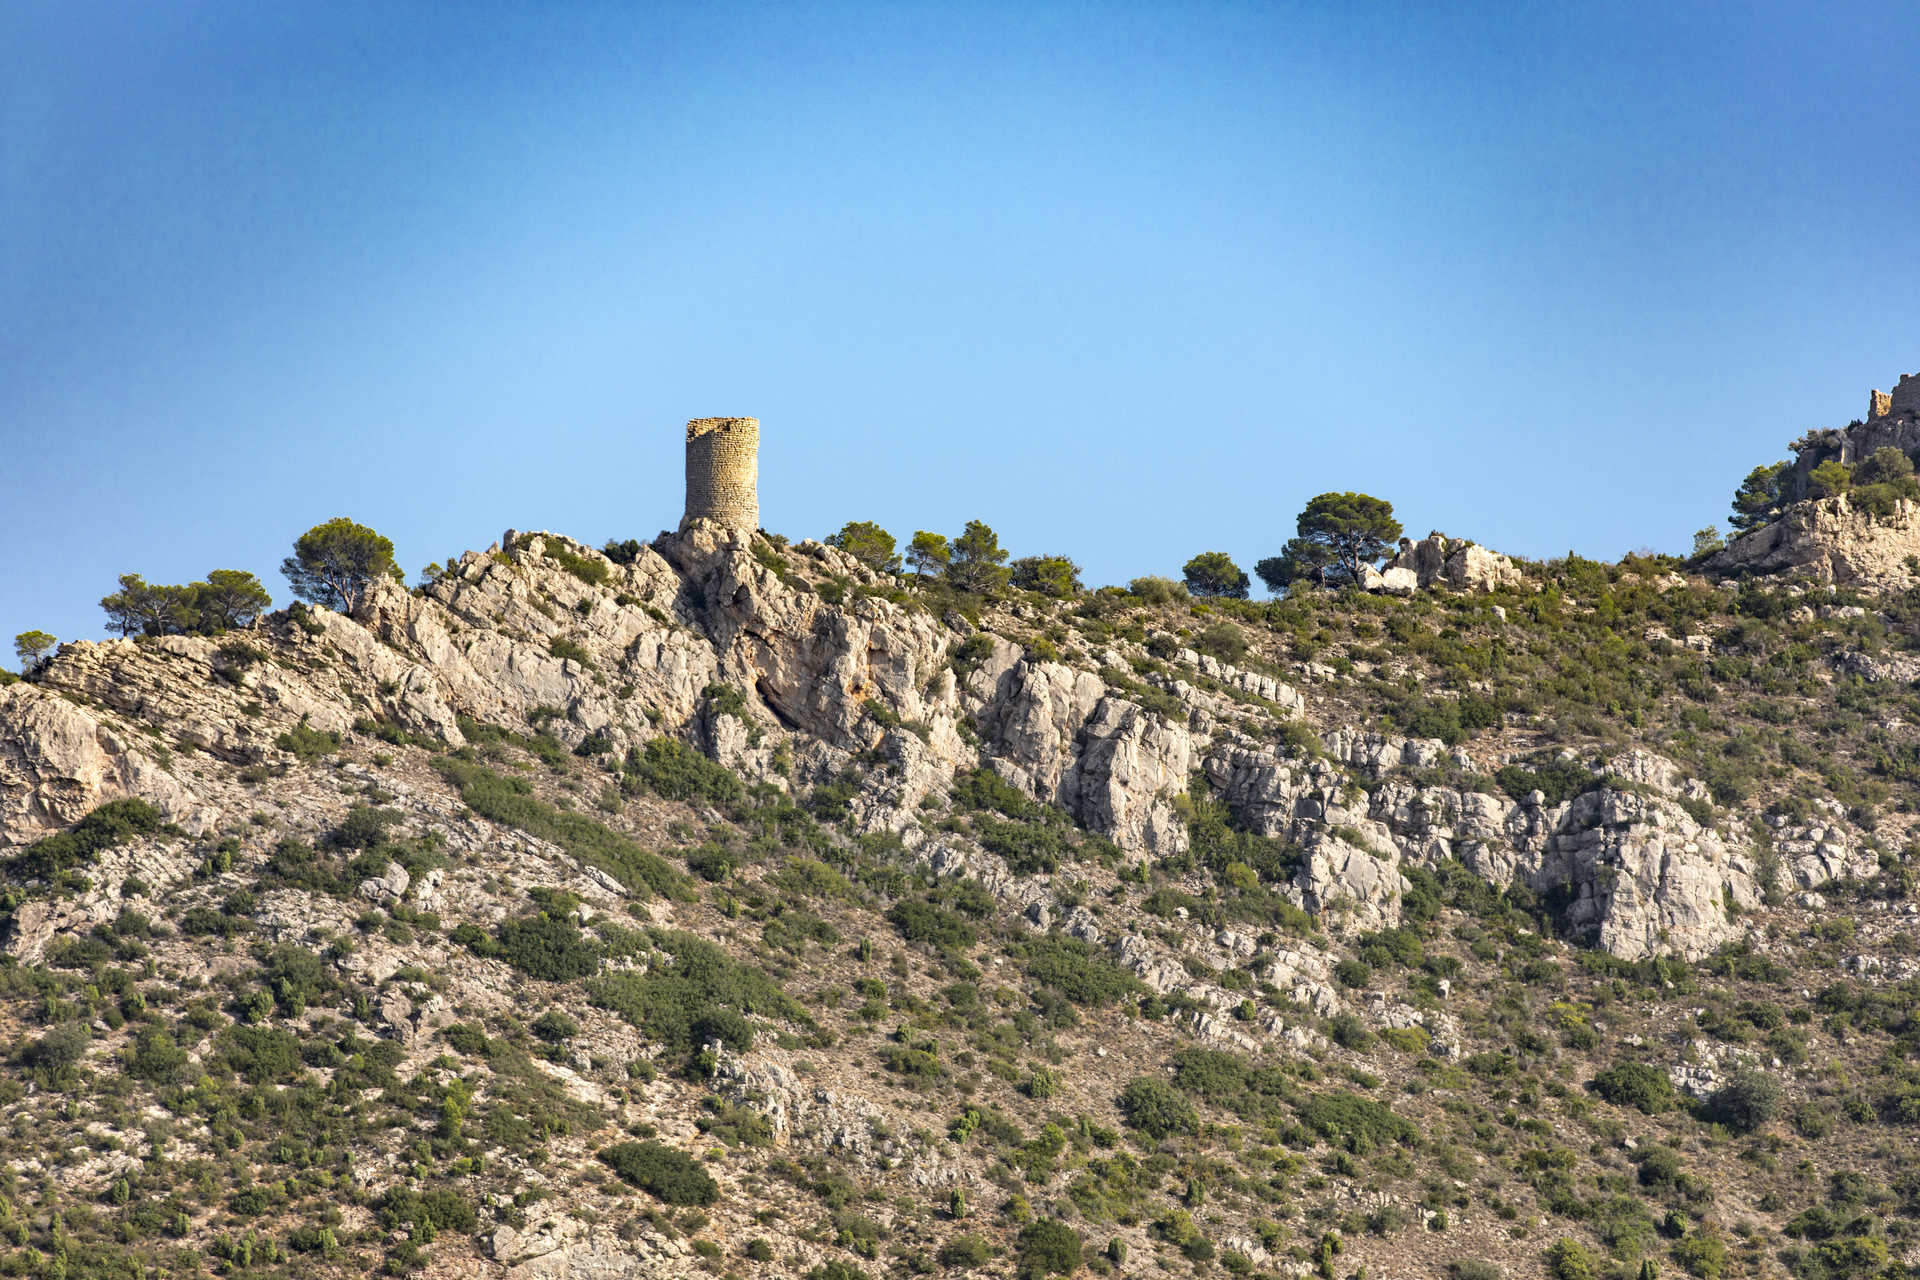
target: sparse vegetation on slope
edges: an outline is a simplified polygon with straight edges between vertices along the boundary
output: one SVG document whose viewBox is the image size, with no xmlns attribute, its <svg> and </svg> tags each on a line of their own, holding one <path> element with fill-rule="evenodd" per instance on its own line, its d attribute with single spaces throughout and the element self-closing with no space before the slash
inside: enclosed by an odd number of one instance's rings
<svg viewBox="0 0 1920 1280">
<path fill-rule="evenodd" d="M 0 1009 L 13 1031 L 0 1080 L 0 1272 L 33 1276 L 450 1274 L 542 1258 L 710 1275 L 1127 1274 L 1897 1277 L 1914 1257 L 1920 1185 L 1906 1155 L 1920 1119 L 1913 806 L 1920 599 L 1701 580 L 1671 558 L 1551 562 L 1487 591 L 1386 597 L 1314 588 L 1269 603 L 1192 594 L 1165 580 L 1077 594 L 1047 565 L 1006 566 L 990 531 L 969 530 L 965 559 L 986 590 L 886 576 L 887 564 L 764 539 L 703 566 L 684 545 L 591 554 L 538 534 L 435 578 L 416 601 L 466 683 L 450 709 L 420 700 L 407 634 L 270 617 L 239 661 L 205 640 L 67 649 L 8 695 L 127 743 L 111 768 L 151 789 L 80 812 L 12 848 Z M 780 649 L 755 668 L 723 665 L 718 637 Z"/>
</svg>

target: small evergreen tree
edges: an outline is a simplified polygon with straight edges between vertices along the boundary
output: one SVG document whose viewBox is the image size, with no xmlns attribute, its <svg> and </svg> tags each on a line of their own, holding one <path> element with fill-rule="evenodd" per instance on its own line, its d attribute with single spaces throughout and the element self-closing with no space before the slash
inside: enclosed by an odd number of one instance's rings
<svg viewBox="0 0 1920 1280">
<path fill-rule="evenodd" d="M 194 583 L 187 588 L 195 618 L 196 629 L 207 634 L 249 627 L 272 605 L 271 596 L 252 572 L 227 569 L 211 571 L 204 582 Z"/>
<path fill-rule="evenodd" d="M 1359 582 L 1364 568 L 1372 567 L 1389 552 L 1403 531 L 1390 502 L 1365 494 L 1350 492 L 1327 492 L 1312 498 L 1296 520 L 1299 539 L 1323 549 L 1349 582 Z"/>
<path fill-rule="evenodd" d="M 1300 537 L 1287 541 L 1279 555 L 1263 559 L 1256 564 L 1255 573 L 1270 591 L 1280 594 L 1298 584 L 1309 583 L 1322 586 L 1328 585 L 1328 571 L 1336 563 L 1332 547 Z"/>
<path fill-rule="evenodd" d="M 901 568 L 901 560 L 894 537 L 875 523 L 868 521 L 848 522 L 838 533 L 826 537 L 825 543 L 844 552 L 868 568 L 880 573 L 897 574 Z"/>
<path fill-rule="evenodd" d="M 282 572 L 288 577 L 296 596 L 349 615 L 358 609 L 371 585 L 381 577 L 404 578 L 393 558 L 393 543 L 373 530 L 342 516 L 310 529 L 295 542 L 294 554 L 283 561 Z"/>
<path fill-rule="evenodd" d="M 38 630 L 28 630 L 15 637 L 15 651 L 24 674 L 39 664 L 58 644 L 57 638 L 51 634 Z"/>
<path fill-rule="evenodd" d="M 1732 501 L 1733 513 L 1728 521 L 1735 530 L 1743 531 L 1760 526 L 1770 521 L 1784 501 L 1783 481 L 1791 466 L 1786 460 L 1754 468 L 1738 488 Z"/>
<path fill-rule="evenodd" d="M 1851 487 L 1852 479 L 1851 468 L 1836 458 L 1823 462 L 1814 468 L 1810 474 L 1810 493 L 1815 498 L 1826 498 L 1844 494 Z"/>
<path fill-rule="evenodd" d="M 138 634 L 153 636 L 177 634 L 183 631 L 193 614 L 185 588 L 146 583 L 139 574 L 128 573 L 119 578 L 120 590 L 101 599 L 100 604 L 108 616 L 109 629 L 118 631 L 123 637 Z"/>
<path fill-rule="evenodd" d="M 1851 477 L 1852 483 L 1862 485 L 1894 483 L 1913 477 L 1916 472 L 1912 460 L 1901 449 L 1888 446 L 1879 449 L 1855 467 Z"/>
<path fill-rule="evenodd" d="M 952 557 L 952 550 L 948 539 L 943 535 L 926 531 L 917 531 L 913 537 L 908 550 L 907 559 L 914 569 L 917 577 L 922 581 L 930 576 L 937 577 L 943 575 Z"/>
<path fill-rule="evenodd" d="M 967 522 L 963 533 L 951 543 L 951 557 L 946 569 L 946 579 L 956 590 L 973 594 L 992 595 L 1004 589 L 1009 579 L 1009 572 L 1005 565 L 1009 553 L 1000 546 L 996 532 L 978 519 Z"/>
<path fill-rule="evenodd" d="M 1198 554 L 1183 565 L 1183 581 L 1193 596 L 1246 599 L 1249 594 L 1250 580 L 1226 552 L 1211 551 Z"/>
</svg>

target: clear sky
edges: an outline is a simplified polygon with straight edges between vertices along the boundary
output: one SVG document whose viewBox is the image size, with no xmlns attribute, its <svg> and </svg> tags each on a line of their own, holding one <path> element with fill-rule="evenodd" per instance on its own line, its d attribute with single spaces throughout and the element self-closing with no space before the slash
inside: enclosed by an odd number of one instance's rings
<svg viewBox="0 0 1920 1280">
<path fill-rule="evenodd" d="M 873 518 L 900 536 L 985 518 L 1015 553 L 1068 552 L 1097 584 L 1177 569 L 1195 551 L 1223 548 L 1248 565 L 1283 544 L 1306 497 L 1353 488 L 1391 499 L 1412 534 L 1438 528 L 1525 556 L 1684 549 L 1745 473 L 1802 432 L 1860 416 L 1868 389 L 1920 368 L 1920 29 L 1909 3 L 711 5 L 7 0 L 0 11 L 0 650 L 29 626 L 77 639 L 103 634 L 97 600 L 123 571 L 181 583 L 223 566 L 254 569 L 285 604 L 278 563 L 301 530 L 344 513 L 391 536 L 408 571 L 519 528 L 644 539 L 678 522 L 683 421 L 712 414 L 760 417 L 763 523 L 794 538 Z"/>
</svg>

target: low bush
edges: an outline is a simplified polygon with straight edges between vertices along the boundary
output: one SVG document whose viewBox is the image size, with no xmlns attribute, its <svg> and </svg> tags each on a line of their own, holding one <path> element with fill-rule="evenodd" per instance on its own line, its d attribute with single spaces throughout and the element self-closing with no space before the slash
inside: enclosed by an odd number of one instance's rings
<svg viewBox="0 0 1920 1280">
<path fill-rule="evenodd" d="M 585 583 L 595 586 L 604 584 L 610 576 L 609 566 L 603 561 L 576 554 L 552 539 L 546 539 L 543 555 L 557 563 L 568 572 Z"/>
<path fill-rule="evenodd" d="M 1730 1082 L 1717 1090 L 1709 1099 L 1705 1110 L 1709 1118 L 1738 1132 L 1752 1132 L 1778 1116 L 1783 1108 L 1783 1091 L 1778 1079 L 1758 1070 L 1748 1069 L 1737 1073 Z"/>
<path fill-rule="evenodd" d="M 1589 1087 L 1608 1102 L 1618 1105 L 1635 1107 L 1649 1115 L 1659 1114 L 1674 1105 L 1675 1093 L 1671 1082 L 1663 1071 L 1643 1063 L 1628 1062 L 1616 1064 L 1602 1071 L 1592 1080 Z"/>
<path fill-rule="evenodd" d="M 1418 1146 L 1420 1135 L 1418 1128 L 1378 1102 L 1348 1091 L 1307 1096 L 1295 1107 L 1302 1122 L 1329 1142 L 1361 1153 L 1385 1145 Z"/>
<path fill-rule="evenodd" d="M 599 1151 L 597 1157 L 625 1181 L 669 1204 L 679 1206 L 701 1206 L 712 1204 L 719 1196 L 718 1185 L 697 1162 L 684 1153 L 651 1141 L 622 1143 Z"/>
<path fill-rule="evenodd" d="M 568 920 L 553 918 L 543 913 L 529 918 L 507 921 L 499 926 L 496 936 L 497 954 L 530 976 L 547 981 L 563 982 L 593 976 L 600 968 L 600 946 Z"/>
<path fill-rule="evenodd" d="M 630 773 L 663 798 L 684 801 L 702 800 L 718 805 L 732 804 L 744 797 L 744 785 L 736 774 L 675 739 L 657 737 L 647 742 L 644 747 L 629 754 L 627 766 Z"/>
<path fill-rule="evenodd" d="M 41 839 L 28 846 L 16 859 L 16 866 L 23 875 L 44 878 L 67 868 L 89 862 L 101 852 L 141 836 L 166 830 L 167 826 L 160 812 L 144 800 L 129 798 L 109 802 L 94 809 L 71 830 Z"/>
<path fill-rule="evenodd" d="M 1042 1280 L 1055 1275 L 1070 1275 L 1080 1267 L 1082 1260 L 1082 1242 L 1078 1234 L 1056 1219 L 1038 1219 L 1022 1229 L 1017 1238 L 1018 1260 L 1018 1274 L 1022 1280 Z"/>
<path fill-rule="evenodd" d="M 625 971 L 603 975 L 589 983 L 588 992 L 594 1003 L 620 1014 L 657 1042 L 673 1050 L 691 1053 L 713 1038 L 739 1052 L 752 1047 L 752 1029 L 743 1014 L 783 1017 L 810 1027 L 803 1008 L 764 973 L 730 959 L 720 947 L 691 935 L 663 930 L 649 930 L 650 938 L 673 962 L 652 965 L 644 972 Z"/>
<path fill-rule="evenodd" d="M 1154 1139 L 1163 1139 L 1176 1134 L 1196 1132 L 1199 1119 L 1192 1104 L 1185 1095 L 1164 1081 L 1149 1077 L 1138 1077 L 1131 1081 L 1121 1093 L 1118 1104 L 1127 1124 Z"/>
<path fill-rule="evenodd" d="M 434 765 L 457 789 L 464 803 L 483 817 L 510 825 L 557 844 L 576 857 L 612 875 L 630 892 L 680 896 L 687 892 L 686 877 L 654 853 L 642 849 L 630 839 L 581 814 L 558 810 L 532 796 L 532 787 L 523 779 L 503 777 L 479 765 L 444 756 Z"/>
<path fill-rule="evenodd" d="M 1022 951 L 1029 978 L 1076 1004 L 1094 1007 L 1105 1006 L 1125 996 L 1145 990 L 1144 985 L 1131 972 L 1085 942 L 1073 938 L 1050 936 L 1027 942 Z"/>
<path fill-rule="evenodd" d="M 278 736 L 275 741 L 276 747 L 293 755 L 304 763 L 312 763 L 340 750 L 343 740 L 339 732 L 314 730 L 303 717 L 301 722 Z"/>
</svg>

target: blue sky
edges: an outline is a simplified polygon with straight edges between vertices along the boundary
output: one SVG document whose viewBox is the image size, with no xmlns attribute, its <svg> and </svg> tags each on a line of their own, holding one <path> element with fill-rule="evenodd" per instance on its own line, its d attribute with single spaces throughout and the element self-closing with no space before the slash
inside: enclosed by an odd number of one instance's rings
<svg viewBox="0 0 1920 1280">
<path fill-rule="evenodd" d="M 519 527 L 645 539 L 678 521 L 683 420 L 732 413 L 762 418 L 762 520 L 794 538 L 873 518 L 901 536 L 985 518 L 1016 553 L 1066 551 L 1099 583 L 1177 569 L 1195 551 L 1224 548 L 1247 564 L 1279 548 L 1308 496 L 1351 487 L 1390 498 L 1413 534 L 1435 527 L 1525 556 L 1684 549 L 1745 473 L 1804 431 L 1858 417 L 1868 389 L 1920 368 L 1917 30 L 1905 5 L 787 4 L 777 5 L 13 2 L 0 9 L 0 638 L 34 626 L 74 639 L 103 633 L 96 601 L 127 570 L 169 582 L 248 567 L 285 603 L 278 563 L 301 530 L 344 513 L 392 536 L 408 571 Z"/>
</svg>

